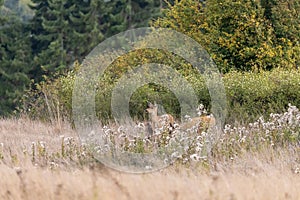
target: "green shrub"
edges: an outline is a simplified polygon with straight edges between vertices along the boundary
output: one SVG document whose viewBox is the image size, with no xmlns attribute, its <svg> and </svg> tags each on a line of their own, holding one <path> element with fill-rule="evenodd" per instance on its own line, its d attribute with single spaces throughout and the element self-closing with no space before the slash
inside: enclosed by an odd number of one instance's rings
<svg viewBox="0 0 300 200">
<path fill-rule="evenodd" d="M 280 112 L 286 108 L 289 103 L 300 108 L 300 70 L 289 70 L 275 69 L 271 71 L 263 71 L 258 73 L 246 72 L 237 72 L 233 71 L 224 75 L 223 80 L 226 92 L 228 109 L 227 123 L 231 123 L 237 121 L 240 123 L 246 123 L 255 119 L 262 115 L 267 117 L 271 113 L 275 113 Z M 35 90 L 28 92 L 24 99 L 24 108 L 23 110 L 35 117 L 54 120 L 64 118 L 68 120 L 72 120 L 72 93 L 76 70 L 74 70 L 51 81 L 44 82 L 37 85 Z M 142 86 L 136 90 L 131 97 L 129 104 L 131 117 L 141 120 L 147 118 L 145 111 L 147 105 L 147 101 L 156 102 L 163 105 L 166 112 L 178 117 L 180 116 L 180 106 L 178 101 L 173 93 L 165 87 L 154 84 L 150 84 Z M 99 84 L 96 90 L 96 111 L 97 115 L 103 122 L 112 119 L 111 110 L 111 94 L 116 82 L 123 72 L 120 69 L 127 66 L 123 63 L 119 69 L 119 76 L 114 76 L 113 69 L 107 71 L 109 72 L 99 80 Z M 203 103 L 208 110 L 210 105 L 210 95 L 203 79 L 200 74 L 192 73 L 186 73 L 185 77 L 193 87 L 199 99 L 199 103 Z"/>
<path fill-rule="evenodd" d="M 33 83 L 30 90 L 27 91 L 23 96 L 22 101 L 22 105 L 19 110 L 19 113 L 29 115 L 29 117 L 46 121 L 56 122 L 62 120 L 71 121 L 72 103 L 72 92 L 74 83 L 75 75 L 75 71 L 71 71 L 63 75 L 61 75 L 55 78 L 49 79 L 44 76 L 44 80 L 39 83 Z"/>
<path fill-rule="evenodd" d="M 228 121 L 232 122 L 233 120 L 244 121 L 253 121 L 254 118 L 261 116 L 269 116 L 269 114 L 279 112 L 285 109 L 289 103 L 299 107 L 300 103 L 300 70 L 284 70 L 276 69 L 271 71 L 266 71 L 258 73 L 252 73 L 232 72 L 225 75 L 223 80 L 224 80 L 225 87 L 227 94 L 227 99 L 229 110 Z"/>
</svg>

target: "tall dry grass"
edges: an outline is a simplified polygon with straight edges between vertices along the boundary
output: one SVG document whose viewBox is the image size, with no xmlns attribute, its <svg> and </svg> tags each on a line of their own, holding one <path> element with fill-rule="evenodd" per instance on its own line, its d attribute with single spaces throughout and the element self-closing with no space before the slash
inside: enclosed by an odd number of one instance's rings
<svg viewBox="0 0 300 200">
<path fill-rule="evenodd" d="M 81 149 L 75 132 L 67 123 L 62 123 L 58 126 L 31 120 L 24 118 L 19 119 L 0 119 L 0 199 L 73 199 L 196 199 L 300 199 L 300 148 L 279 148 L 275 149 L 266 148 L 258 152 L 244 152 L 231 160 L 215 159 L 210 167 L 200 166 L 192 164 L 188 166 L 179 164 L 175 164 L 163 170 L 146 174 L 128 174 L 112 170 L 91 159 Z"/>
</svg>

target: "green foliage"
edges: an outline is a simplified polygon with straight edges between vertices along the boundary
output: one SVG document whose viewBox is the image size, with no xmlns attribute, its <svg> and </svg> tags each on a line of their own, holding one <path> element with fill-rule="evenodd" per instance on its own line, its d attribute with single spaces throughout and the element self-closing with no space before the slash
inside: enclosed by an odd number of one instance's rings
<svg viewBox="0 0 300 200">
<path fill-rule="evenodd" d="M 19 101 L 22 96 L 25 89 L 27 88 L 30 81 L 29 73 L 31 69 L 30 62 L 31 64 L 30 40 L 29 36 L 28 27 L 20 22 L 17 18 L 10 17 L 2 21 L 0 18 L 0 20 L 3 24 L 3 26 L 0 30 L 0 115 L 8 115 L 10 111 L 19 105 Z"/>
<path fill-rule="evenodd" d="M 207 50 L 218 66 L 222 73 L 233 71 L 252 71 L 270 70 L 279 67 L 289 69 L 299 68 L 300 53 L 299 38 L 299 0 L 244 0 L 240 1 L 222 0 L 203 0 L 160 1 L 144 0 L 140 1 L 132 0 L 103 1 L 91 0 L 84 1 L 78 0 L 32 0 L 30 6 L 34 12 L 34 16 L 30 22 L 30 27 L 18 22 L 10 15 L 10 19 L 0 19 L 1 27 L 9 20 L 11 28 L 0 30 L 1 90 L 0 103 L 1 107 L 0 115 L 13 109 L 17 104 L 19 98 L 28 86 L 31 78 L 35 80 L 33 90 L 24 98 L 29 100 L 24 108 L 36 110 L 35 114 L 44 114 L 54 120 L 64 113 L 70 118 L 71 106 L 71 97 L 74 80 L 74 70 L 56 78 L 57 73 L 72 68 L 72 64 L 76 59 L 80 63 L 87 54 L 104 38 L 128 29 L 148 25 L 149 21 L 160 15 L 162 9 L 167 4 L 168 8 L 164 10 L 164 16 L 153 22 L 153 26 L 172 28 L 190 36 L 197 41 Z M 145 50 L 133 52 L 117 60 L 113 64 L 99 80 L 96 92 L 96 111 L 99 118 L 106 119 L 111 117 L 111 94 L 119 78 L 128 71 L 143 63 L 160 63 L 170 66 L 186 78 L 194 88 L 201 102 L 208 108 L 210 103 L 210 97 L 203 79 L 192 67 L 182 59 L 166 52 Z M 156 101 L 164 106 L 166 111 L 178 117 L 180 111 L 178 101 L 172 91 L 161 85 L 148 84 L 136 90 L 130 100 L 131 116 L 144 117 L 144 110 L 147 100 Z M 249 86 L 247 80 L 239 80 L 246 85 L 236 88 L 237 91 L 241 90 L 241 94 L 229 90 L 230 105 L 240 111 L 238 104 L 248 113 L 251 106 L 256 106 L 251 98 L 247 100 L 245 95 L 252 95 L 251 91 L 245 91 L 243 87 Z M 297 92 L 290 90 L 299 88 L 286 88 L 291 94 L 277 92 L 275 96 L 279 99 L 278 110 L 298 96 Z M 274 87 L 268 86 L 271 91 L 263 89 L 264 94 L 272 94 Z M 267 108 L 261 103 L 262 112 L 271 109 L 272 102 Z M 11 1 L 9 6 L 22 3 L 26 1 Z M 252 76 L 262 77 L 263 73 Z M 235 97 L 230 99 L 231 91 Z M 224 76 L 233 76 L 236 72 Z M 264 86 L 269 82 L 264 80 Z M 249 108 L 244 108 L 248 102 Z M 265 98 L 266 102 L 272 101 Z M 259 93 L 256 98 L 261 97 Z M 229 78 L 228 83 L 233 79 Z"/>
<path fill-rule="evenodd" d="M 109 37 L 110 36 L 129 29 L 141 27 L 145 27 L 149 26 L 149 21 L 160 16 L 161 10 L 164 5 L 164 1 L 160 0 L 159 1 L 147 0 L 112 0 L 114 1 L 109 1 L 105 4 L 107 15 L 105 19 L 107 23 L 105 26 L 106 28 L 105 35 Z"/>
<path fill-rule="evenodd" d="M 276 0 L 271 8 L 272 12 L 272 16 L 271 20 L 273 23 L 274 28 L 277 40 L 276 42 L 281 49 L 282 53 L 281 52 L 281 57 L 284 61 L 284 65 L 288 67 L 293 67 L 296 65 L 299 69 L 300 63 L 300 58 L 299 60 L 300 50 L 300 12 L 299 14 L 300 6 L 300 0 Z"/>
<path fill-rule="evenodd" d="M 54 72 L 69 68 L 67 67 L 76 60 L 80 60 L 96 45 L 100 42 L 103 38 L 98 21 L 98 16 L 95 12 L 101 12 L 102 10 L 99 3 L 95 1 L 80 1 L 76 0 L 70 1 L 41 1 L 35 0 L 33 5 L 31 7 L 36 10 L 36 14 L 31 23 L 34 25 L 32 30 L 34 39 L 33 41 L 33 45 L 39 47 L 34 50 L 36 67 L 44 71 L 49 75 L 49 72 Z M 44 72 L 40 72 L 41 75 Z"/>
<path fill-rule="evenodd" d="M 226 92 L 228 111 L 227 122 L 231 123 L 238 121 L 241 123 L 252 121 L 256 119 L 260 116 L 269 116 L 270 113 L 280 112 L 286 108 L 289 103 L 300 108 L 300 87 L 299 83 L 300 77 L 300 70 L 291 70 L 273 69 L 275 70 L 257 73 L 249 72 L 239 72 L 233 71 L 228 73 L 223 76 L 223 80 Z M 31 109 L 29 113 L 36 117 L 42 117 L 47 120 L 51 115 L 54 120 L 60 115 L 66 115 L 67 119 L 71 119 L 72 107 L 72 92 L 76 73 L 73 71 L 52 81 L 39 84 L 36 91 L 29 93 L 25 102 L 25 110 Z M 144 110 L 147 105 L 147 101 L 155 101 L 163 106 L 166 112 L 178 117 L 180 116 L 180 106 L 178 101 L 173 92 L 160 85 L 152 84 L 148 84 L 136 89 L 130 99 L 129 106 L 131 116 L 135 119 L 144 119 L 148 117 Z M 133 65 L 124 65 L 123 59 L 129 62 L 128 55 L 117 60 L 114 66 L 106 71 L 103 77 L 99 79 L 96 91 L 96 111 L 98 118 L 104 122 L 111 119 L 111 94 L 118 80 L 112 69 L 118 66 L 118 62 L 122 63 L 121 67 L 135 66 Z M 187 79 L 194 89 L 200 101 L 199 103 L 203 103 L 209 109 L 211 99 L 206 85 L 203 78 L 198 74 L 190 74 Z M 144 57 L 138 57 L 141 59 L 147 59 Z M 121 69 L 119 65 L 118 69 Z"/>
<path fill-rule="evenodd" d="M 300 70 L 282 70 L 276 69 L 269 72 L 253 73 L 232 72 L 225 75 L 223 80 L 225 85 L 229 110 L 228 121 L 250 121 L 255 119 L 259 116 L 268 116 L 272 113 L 281 112 L 290 103 L 299 107 L 300 105 L 300 86 L 299 82 L 300 78 Z"/>
<path fill-rule="evenodd" d="M 276 6 L 267 9 L 269 4 L 264 4 L 264 1 L 259 1 L 245 0 L 241 1 L 223 0 L 208 0 L 203 3 L 203 1 L 183 0 L 170 7 L 165 13 L 164 17 L 154 22 L 154 26 L 172 28 L 190 36 L 200 43 L 210 54 L 223 73 L 232 70 L 250 71 L 255 70 L 273 69 L 277 67 L 290 68 L 297 68 L 299 60 L 299 15 L 296 11 L 299 6 L 299 0 L 292 1 L 293 6 L 284 6 L 280 3 Z M 282 38 L 282 28 L 286 33 Z M 291 32 L 288 31 L 290 27 L 294 27 Z M 292 42 L 289 38 L 294 38 Z"/>
<path fill-rule="evenodd" d="M 232 69 L 237 69 L 247 71 L 257 69 L 270 69 L 278 66 L 278 62 L 274 61 L 277 56 L 276 48 L 272 45 L 273 37 L 273 32 L 272 28 L 268 23 L 268 21 L 263 18 L 263 11 L 259 4 L 254 1 L 221 1 L 215 0 L 217 1 L 208 1 L 207 6 L 207 23 L 210 25 L 208 29 L 212 45 L 210 45 L 209 50 L 216 62 L 220 67 L 222 71 L 228 71 Z"/>
<path fill-rule="evenodd" d="M 62 0 L 51 1 L 33 0 L 31 7 L 35 12 L 35 16 L 31 21 L 32 25 L 33 41 L 32 39 L 35 59 L 35 73 L 39 75 L 34 79 L 40 81 L 43 74 L 51 77 L 51 73 L 68 69 L 75 60 L 82 61 L 85 56 L 100 42 L 105 38 L 130 28 L 143 26 L 158 12 L 160 12 L 157 2 L 144 0 L 146 1 L 107 1 L 89 0 L 85 1 L 79 0 L 74 0 L 70 1 Z"/>
<path fill-rule="evenodd" d="M 24 113 L 28 114 L 32 118 L 34 118 L 42 120 L 49 121 L 53 123 L 59 123 L 60 120 L 66 120 L 71 121 L 72 105 L 72 95 L 75 76 L 75 71 L 71 71 L 64 75 L 58 75 L 54 78 L 50 79 L 51 78 L 44 77 L 44 81 L 37 83 L 33 83 L 30 90 L 28 90 L 23 96 L 22 101 L 23 105 L 19 110 L 20 113 Z M 75 65 L 75 70 L 78 65 L 77 61 L 74 65 Z"/>
</svg>

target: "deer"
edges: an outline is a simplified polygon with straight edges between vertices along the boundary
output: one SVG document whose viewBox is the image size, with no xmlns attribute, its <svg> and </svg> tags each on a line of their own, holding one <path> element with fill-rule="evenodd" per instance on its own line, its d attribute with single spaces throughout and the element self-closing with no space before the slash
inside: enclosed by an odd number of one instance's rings
<svg viewBox="0 0 300 200">
<path fill-rule="evenodd" d="M 159 115 L 157 113 L 158 108 L 155 102 L 154 104 L 153 104 L 149 102 L 148 104 L 148 108 L 146 110 L 148 113 L 151 121 L 148 125 L 148 131 L 154 133 L 157 128 L 167 127 L 171 128 L 170 130 L 176 129 L 175 128 L 174 124 L 175 124 L 174 118 L 173 116 L 169 114 Z M 216 121 L 215 117 L 211 114 L 210 115 L 198 116 L 199 117 L 190 118 L 185 122 L 180 125 L 181 130 L 186 130 L 190 129 L 195 128 L 198 134 L 200 134 L 204 131 L 205 131 L 210 127 L 215 126 L 216 122 Z M 201 105 L 197 110 L 200 112 L 197 114 L 201 115 L 202 112 L 198 110 L 202 110 Z"/>
<path fill-rule="evenodd" d="M 185 122 L 180 125 L 181 129 L 186 130 L 193 128 L 195 128 L 198 134 L 200 134 L 204 131 L 206 131 L 209 127 L 214 126 L 215 126 L 216 122 L 216 121 L 215 117 L 211 114 L 211 115 L 200 116 L 198 117 L 190 118 Z"/>
<path fill-rule="evenodd" d="M 150 101 L 146 110 L 149 115 L 150 121 L 150 130 L 154 133 L 156 129 L 166 127 L 170 128 L 169 130 L 175 129 L 174 128 L 174 118 L 172 115 L 168 114 L 158 115 L 157 110 L 158 112 L 158 107 L 156 103 L 152 104 Z"/>
</svg>

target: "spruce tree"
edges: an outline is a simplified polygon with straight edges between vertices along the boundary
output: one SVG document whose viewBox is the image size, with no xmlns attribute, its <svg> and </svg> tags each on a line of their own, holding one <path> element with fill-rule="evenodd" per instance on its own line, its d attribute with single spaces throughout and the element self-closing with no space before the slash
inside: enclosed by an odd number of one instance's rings
<svg viewBox="0 0 300 200">
<path fill-rule="evenodd" d="M 20 19 L 15 16 L 11 16 L 6 19 L 0 19 L 2 26 L 0 30 L 0 115 L 6 115 L 12 112 L 19 103 L 19 101 L 22 96 L 25 89 L 28 88 L 30 82 L 30 78 L 28 75 L 31 68 L 30 63 L 32 59 L 31 55 L 30 42 L 30 33 L 26 24 L 23 24 Z"/>
<path fill-rule="evenodd" d="M 73 0 L 72 2 L 74 6 L 69 16 L 69 23 L 71 31 L 69 35 L 66 39 L 67 43 L 67 50 L 69 58 L 67 61 L 69 63 L 75 60 L 81 61 L 96 45 L 104 39 L 104 38 L 99 21 L 102 21 L 102 17 L 97 13 L 105 13 L 104 7 L 102 1 L 94 0 L 85 1 L 79 0 Z"/>
<path fill-rule="evenodd" d="M 148 27 L 151 20 L 155 19 L 161 15 L 162 8 L 166 5 L 163 0 L 156 1 L 152 0 L 114 0 L 106 3 L 108 10 L 107 9 L 108 17 L 108 21 L 109 27 L 106 31 L 106 36 L 110 36 L 129 29 L 141 27 Z"/>
<path fill-rule="evenodd" d="M 73 8 L 72 5 L 69 5 L 66 0 L 48 0 L 48 5 L 46 8 L 44 16 L 41 16 L 41 24 L 44 31 L 45 29 L 45 34 L 42 35 L 42 40 L 48 42 L 48 46 L 37 55 L 37 62 L 41 67 L 45 71 L 49 73 L 54 73 L 53 72 L 65 69 L 67 66 L 67 53 L 66 44 L 67 38 L 70 33 L 70 28 L 68 18 L 68 16 Z"/>
<path fill-rule="evenodd" d="M 34 75 L 34 80 L 36 81 L 40 81 L 44 72 L 41 67 L 41 64 L 39 58 L 38 60 L 38 55 L 43 51 L 47 49 L 50 43 L 50 38 L 46 36 L 50 33 L 43 28 L 42 21 L 42 19 L 48 17 L 47 9 L 48 5 L 48 1 L 42 0 L 31 0 L 32 4 L 29 5 L 32 10 L 34 11 L 34 15 L 30 22 L 31 30 L 31 46 L 33 57 L 34 57 L 33 62 L 33 68 L 31 72 L 32 75 Z"/>
<path fill-rule="evenodd" d="M 36 14 L 32 21 L 34 26 L 32 31 L 34 39 L 33 42 L 33 47 L 40 46 L 34 51 L 35 59 L 35 65 L 37 74 L 41 75 L 42 74 L 51 75 L 55 72 L 61 72 L 70 67 L 75 60 L 81 61 L 103 38 L 100 21 L 102 16 L 98 13 L 104 13 L 103 1 L 91 0 L 82 1 L 80 0 L 48 0 L 44 1 L 38 0 L 34 0 L 36 5 L 31 7 L 36 10 Z"/>
</svg>

